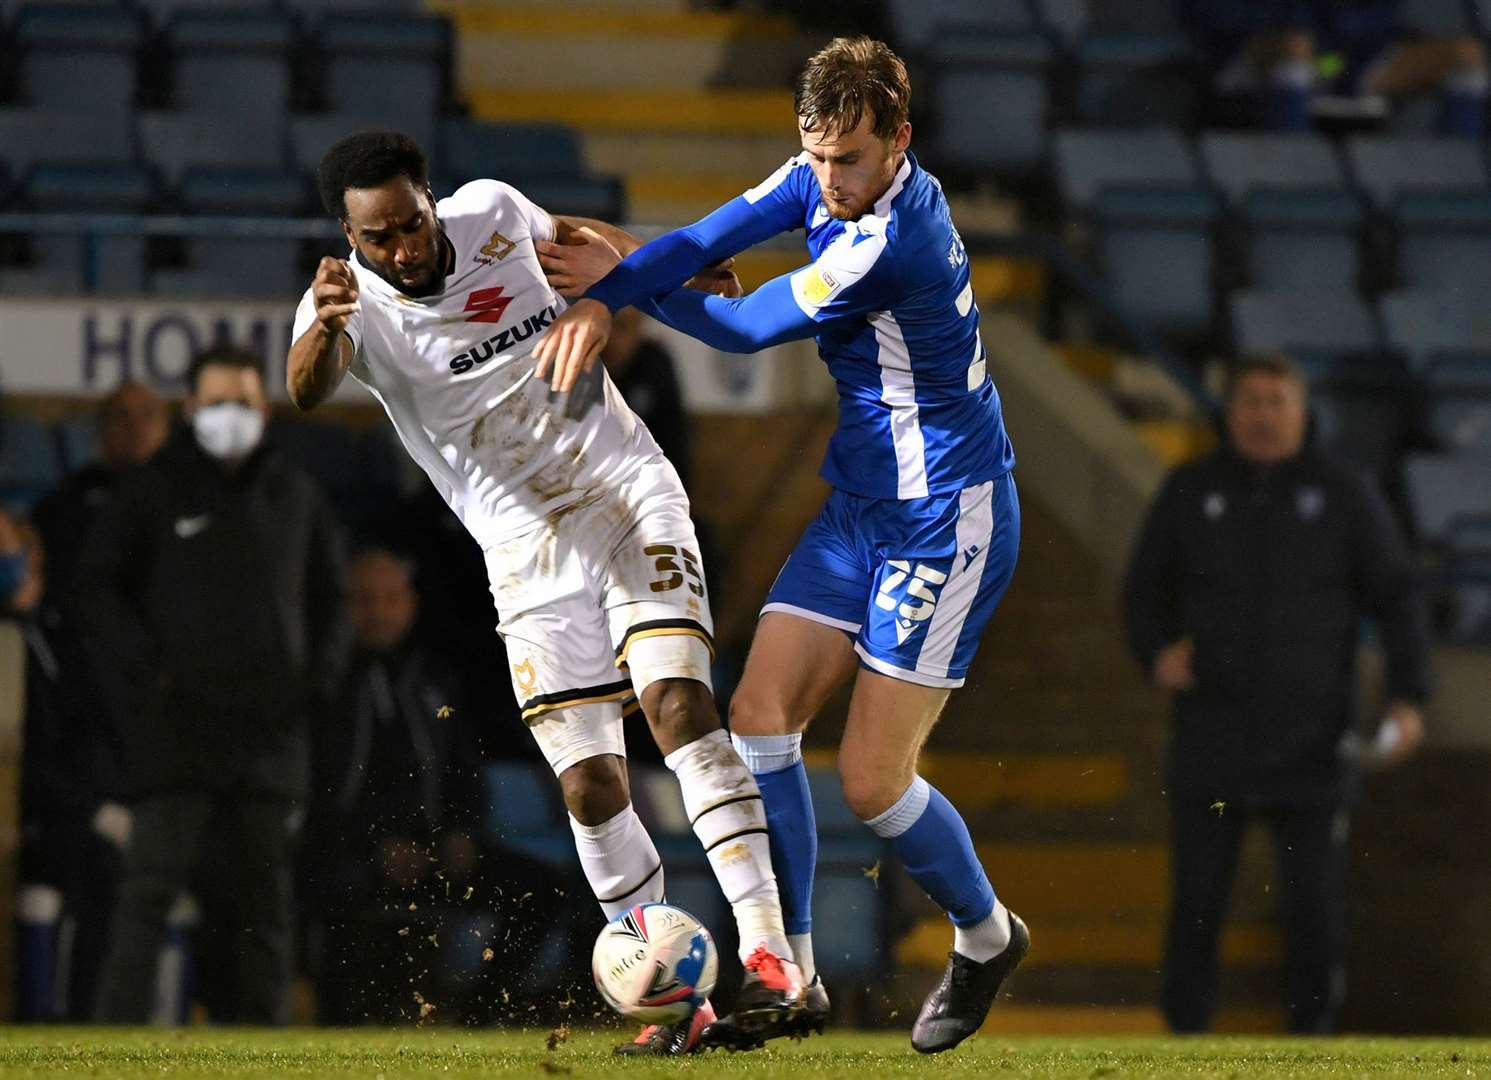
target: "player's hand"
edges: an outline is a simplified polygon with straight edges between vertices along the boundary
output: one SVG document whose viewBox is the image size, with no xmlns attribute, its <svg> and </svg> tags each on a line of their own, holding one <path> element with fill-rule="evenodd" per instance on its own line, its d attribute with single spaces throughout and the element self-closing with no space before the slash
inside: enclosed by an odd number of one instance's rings
<svg viewBox="0 0 1491 1080">
<path fill-rule="evenodd" d="M 321 259 L 312 283 L 312 293 L 316 308 L 317 318 L 330 334 L 337 335 L 344 330 L 351 315 L 358 307 L 358 290 L 355 277 L 349 264 L 344 260 L 326 256 Z"/>
<path fill-rule="evenodd" d="M 1156 656 L 1153 667 L 1153 680 L 1160 688 L 1172 693 L 1190 691 L 1195 685 L 1193 667 L 1194 645 L 1190 639 L 1186 638 L 1165 647 Z"/>
<path fill-rule="evenodd" d="M 560 244 L 544 241 L 535 241 L 535 248 L 549 284 L 561 295 L 571 299 L 578 297 L 608 274 L 623 258 L 611 243 L 590 227 L 581 227 L 573 234 L 577 239 L 576 243 Z"/>
<path fill-rule="evenodd" d="M 554 320 L 534 349 L 535 373 L 539 379 L 547 378 L 555 392 L 569 392 L 583 373 L 590 371 L 609 337 L 612 321 L 611 311 L 599 301 L 582 299 Z"/>
<path fill-rule="evenodd" d="M 122 851 L 128 847 L 132 829 L 132 812 L 126 807 L 113 801 L 105 801 L 98 807 L 92 821 L 92 827 L 95 833 L 106 839 L 117 849 Z"/>
<path fill-rule="evenodd" d="M 704 269 L 684 284 L 684 287 L 715 294 L 725 298 L 733 299 L 743 295 L 743 289 L 733 269 L 736 260 L 732 257 L 721 260 Z"/>
</svg>

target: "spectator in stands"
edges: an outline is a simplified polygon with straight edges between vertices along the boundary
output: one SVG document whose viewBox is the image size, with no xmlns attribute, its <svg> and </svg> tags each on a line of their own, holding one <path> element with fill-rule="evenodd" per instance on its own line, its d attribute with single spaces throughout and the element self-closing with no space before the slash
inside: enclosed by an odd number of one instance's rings
<svg viewBox="0 0 1491 1080">
<path fill-rule="evenodd" d="M 74 634 L 48 589 L 44 548 L 39 534 L 28 522 L 13 522 L 0 515 L 0 562 L 10 565 L 11 588 L 0 582 L 0 614 L 16 622 L 25 643 L 23 750 L 21 773 L 21 844 L 17 894 L 16 1016 L 22 1021 L 90 1020 L 101 958 L 106 948 L 120 852 L 129 839 L 131 815 L 122 802 L 119 737 L 93 684 Z M 19 575 L 14 574 L 16 552 L 22 556 Z"/>
<path fill-rule="evenodd" d="M 1429 690 L 1427 623 L 1407 546 L 1377 489 L 1347 466 L 1307 446 L 1306 388 L 1296 367 L 1283 356 L 1265 356 L 1236 365 L 1226 394 L 1224 446 L 1172 472 L 1151 509 L 1134 552 L 1125 585 L 1126 620 L 1132 650 L 1158 686 L 1175 695 L 1166 787 L 1171 808 L 1173 899 L 1164 960 L 1163 1009 L 1175 1032 L 1205 1031 L 1216 1004 L 1219 935 L 1245 824 L 1259 818 L 1272 830 L 1286 945 L 1286 1005 L 1292 1032 L 1327 1032 L 1335 1026 L 1344 987 L 1344 886 L 1348 813 L 1354 794 L 1353 736 L 1357 647 L 1362 619 L 1375 617 L 1387 657 L 1387 706 L 1378 741 L 1387 764 L 1407 758 L 1422 740 L 1421 705 Z"/>
<path fill-rule="evenodd" d="M 1441 128 L 1445 133 L 1477 138 L 1485 134 L 1488 75 L 1485 45 L 1474 37 L 1430 37 L 1416 34 L 1399 23 L 1400 0 L 1176 0 L 1177 19 L 1192 32 L 1216 76 L 1215 89 L 1224 100 L 1242 101 L 1256 124 L 1280 130 L 1305 131 L 1311 127 L 1311 99 L 1320 92 L 1350 97 L 1371 96 L 1398 98 L 1438 90 L 1442 96 Z"/>
<path fill-rule="evenodd" d="M 411 638 L 419 605 L 411 565 L 388 549 L 369 548 L 353 559 L 348 578 L 354 653 L 341 692 L 317 732 L 312 802 L 303 870 L 316 950 L 319 1019 L 334 1024 L 395 1020 L 409 1005 L 409 979 L 419 967 L 393 977 L 405 955 L 417 951 L 396 928 L 427 923 L 434 913 L 431 902 L 464 896 L 476 873 L 477 851 L 472 832 L 480 810 L 479 762 L 466 731 L 472 719 L 459 678 L 440 653 L 422 647 Z M 409 912 L 410 898 L 417 898 L 423 914 Z M 422 943 L 432 926 L 414 938 Z"/>
<path fill-rule="evenodd" d="M 166 916 L 177 896 L 192 884 L 208 841 L 235 854 L 215 888 L 230 909 L 235 939 L 238 999 L 226 1022 L 283 1023 L 287 1018 L 291 955 L 292 848 L 308 787 L 310 722 L 324 713 L 340 678 L 346 642 L 341 563 L 332 515 L 312 482 L 261 442 L 269 409 L 257 356 L 225 345 L 193 358 L 185 411 L 190 428 L 121 485 L 80 551 L 74 586 L 75 603 L 101 682 L 126 713 L 126 769 L 135 820 L 100 989 L 99 1016 L 110 1022 L 141 1022 L 148 1017 Z"/>
<path fill-rule="evenodd" d="M 167 404 L 153 390 L 139 383 L 125 382 L 106 396 L 99 405 L 96 419 L 98 440 L 97 460 L 79 469 L 37 506 L 34 517 L 47 553 L 49 583 L 59 597 L 69 589 L 79 546 L 124 475 L 148 461 L 163 446 L 169 433 L 170 418 Z"/>
</svg>

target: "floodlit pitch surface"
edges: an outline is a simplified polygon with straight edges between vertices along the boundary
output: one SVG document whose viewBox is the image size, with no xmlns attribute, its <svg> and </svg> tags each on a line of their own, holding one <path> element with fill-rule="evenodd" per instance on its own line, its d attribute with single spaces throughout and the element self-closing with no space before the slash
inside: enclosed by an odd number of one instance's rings
<svg viewBox="0 0 1491 1080">
<path fill-rule="evenodd" d="M 609 1054 L 619 1029 L 552 1033 L 546 1029 L 474 1031 L 435 1027 L 418 1030 L 135 1030 L 41 1027 L 0 1029 L 0 1076 L 165 1077 L 330 1077 L 401 1078 L 522 1076 L 707 1076 L 848 1078 L 866 1080 L 882 1076 L 995 1077 L 1445 1077 L 1491 1076 L 1491 1040 L 1342 1038 L 1302 1041 L 1252 1038 L 1186 1039 L 980 1037 L 948 1054 L 929 1059 L 912 1052 L 905 1033 L 843 1032 L 750 1054 L 715 1053 L 682 1059 L 618 1059 Z"/>
</svg>

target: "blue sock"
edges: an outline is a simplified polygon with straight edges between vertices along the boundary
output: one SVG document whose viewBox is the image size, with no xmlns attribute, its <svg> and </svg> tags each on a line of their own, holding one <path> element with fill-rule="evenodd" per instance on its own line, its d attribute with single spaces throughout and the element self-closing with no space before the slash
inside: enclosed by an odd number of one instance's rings
<svg viewBox="0 0 1491 1080">
<path fill-rule="evenodd" d="M 765 807 L 771 858 L 781 900 L 785 931 L 790 935 L 808 934 L 811 930 L 811 903 L 818 844 L 816 824 L 807 777 L 800 750 L 801 736 L 735 736 L 731 736 L 738 752 L 756 779 Z"/>
<path fill-rule="evenodd" d="M 947 912 L 957 927 L 968 927 L 987 919 L 995 907 L 995 894 L 982 865 L 978 861 L 966 823 L 940 792 L 918 776 L 892 808 L 865 823 L 879 836 L 891 841 L 909 874 L 933 900 Z"/>
</svg>

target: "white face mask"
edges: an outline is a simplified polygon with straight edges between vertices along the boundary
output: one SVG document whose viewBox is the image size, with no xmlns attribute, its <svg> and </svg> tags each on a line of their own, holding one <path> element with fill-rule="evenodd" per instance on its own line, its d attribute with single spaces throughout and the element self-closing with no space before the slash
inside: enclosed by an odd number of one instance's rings
<svg viewBox="0 0 1491 1080">
<path fill-rule="evenodd" d="M 191 420 L 196 439 L 206 453 L 223 460 L 240 459 L 253 451 L 261 441 L 265 424 L 263 412 L 235 402 L 224 402 L 199 408 Z"/>
</svg>

